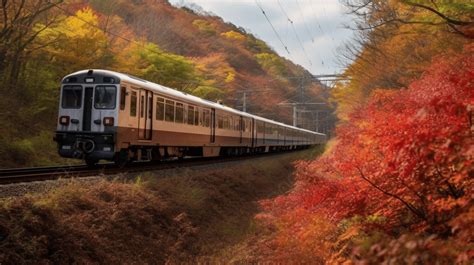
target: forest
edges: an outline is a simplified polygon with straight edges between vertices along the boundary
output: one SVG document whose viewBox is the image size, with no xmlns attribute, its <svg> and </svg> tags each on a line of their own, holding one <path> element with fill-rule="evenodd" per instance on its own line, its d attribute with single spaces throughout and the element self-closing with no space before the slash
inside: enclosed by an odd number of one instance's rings
<svg viewBox="0 0 474 265">
<path fill-rule="evenodd" d="M 336 129 L 336 135 L 327 146 L 324 154 L 315 160 L 297 162 L 296 167 L 296 184 L 290 193 L 273 199 L 260 201 L 264 211 L 256 217 L 271 231 L 259 243 L 264 254 L 262 259 L 278 263 L 373 264 L 471 264 L 474 257 L 473 242 L 474 209 L 473 205 L 474 151 L 474 87 L 473 4 L 468 3 L 439 1 L 392 1 L 348 0 L 343 2 L 357 21 L 358 38 L 341 50 L 341 56 L 353 60 L 345 72 L 351 81 L 340 82 L 332 94 L 332 100 L 337 103 L 337 114 L 340 121 Z"/>
<path fill-rule="evenodd" d="M 281 57 L 264 42 L 245 30 L 229 23 L 214 15 L 197 13 L 187 7 L 177 8 L 165 1 L 143 0 L 139 1 L 117 0 L 38 0 L 34 1 L 20 0 L 1 1 L 4 14 L 1 19 L 0 48 L 0 79 L 3 85 L 0 91 L 0 121 L 3 125 L 0 131 L 0 156 L 1 168 L 72 163 L 58 157 L 52 137 L 56 127 L 59 86 L 62 77 L 76 71 L 86 69 L 107 69 L 129 74 L 214 101 L 221 100 L 223 104 L 242 110 L 242 94 L 247 91 L 248 112 L 291 124 L 291 114 L 289 108 L 273 108 L 277 104 L 297 95 L 297 89 L 304 80 L 308 99 L 328 102 L 329 94 L 320 83 L 311 81 L 307 70 Z M 331 112 L 333 105 L 328 103 L 324 108 Z M 259 101 L 260 97 L 266 97 L 266 101 Z"/>
</svg>

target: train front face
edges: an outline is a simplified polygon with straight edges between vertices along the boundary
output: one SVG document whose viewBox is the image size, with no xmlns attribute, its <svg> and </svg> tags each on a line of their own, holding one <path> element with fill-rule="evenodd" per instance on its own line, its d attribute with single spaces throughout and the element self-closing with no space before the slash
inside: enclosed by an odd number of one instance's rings
<svg viewBox="0 0 474 265">
<path fill-rule="evenodd" d="M 54 139 L 58 144 L 58 152 L 62 157 L 82 159 L 89 163 L 95 163 L 101 159 L 110 160 L 114 159 L 116 132 L 118 121 L 118 107 L 117 100 L 120 89 L 120 79 L 116 76 L 105 71 L 95 70 L 89 70 L 76 73 L 65 77 L 62 82 L 61 87 L 58 121 L 56 134 Z"/>
</svg>

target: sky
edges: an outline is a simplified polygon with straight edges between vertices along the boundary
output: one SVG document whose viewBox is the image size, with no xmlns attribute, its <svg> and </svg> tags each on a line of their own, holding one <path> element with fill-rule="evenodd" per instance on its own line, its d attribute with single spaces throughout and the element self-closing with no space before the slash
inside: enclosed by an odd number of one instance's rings
<svg viewBox="0 0 474 265">
<path fill-rule="evenodd" d="M 351 40 L 353 32 L 344 26 L 351 24 L 351 17 L 347 15 L 344 6 L 337 0 L 169 0 L 173 5 L 194 4 L 202 7 L 204 11 L 210 12 L 250 32 L 266 42 L 280 55 L 289 59 L 295 63 L 301 65 L 314 74 L 328 74 L 341 73 L 343 68 L 336 55 L 338 47 Z M 275 30 L 273 32 L 272 27 L 263 14 L 259 6 L 264 10 Z M 285 50 L 285 45 L 288 49 L 289 53 Z"/>
</svg>

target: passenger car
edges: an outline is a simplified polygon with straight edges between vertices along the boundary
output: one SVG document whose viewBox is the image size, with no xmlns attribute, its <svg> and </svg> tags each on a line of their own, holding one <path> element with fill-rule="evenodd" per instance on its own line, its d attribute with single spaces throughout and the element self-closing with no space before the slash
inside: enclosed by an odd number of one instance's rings
<svg viewBox="0 0 474 265">
<path fill-rule="evenodd" d="M 59 108 L 59 117 L 55 139 L 58 144 L 58 151 L 61 156 L 71 158 L 84 159 L 88 165 L 95 165 L 100 159 L 113 160 L 120 166 L 129 161 L 162 159 L 167 157 L 202 156 L 207 157 L 225 155 L 234 155 L 298 149 L 325 142 L 326 135 L 291 126 L 230 108 L 222 105 L 126 74 L 104 70 L 84 70 L 65 76 L 62 81 Z"/>
</svg>

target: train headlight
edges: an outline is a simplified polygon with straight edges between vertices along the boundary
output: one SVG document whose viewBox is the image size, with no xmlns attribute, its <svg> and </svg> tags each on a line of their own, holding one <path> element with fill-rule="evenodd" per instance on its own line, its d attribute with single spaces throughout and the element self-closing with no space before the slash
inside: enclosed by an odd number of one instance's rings
<svg viewBox="0 0 474 265">
<path fill-rule="evenodd" d="M 68 116 L 61 116 L 59 120 L 59 122 L 61 125 L 65 125 L 65 126 L 69 125 L 70 119 L 70 117 Z"/>
<path fill-rule="evenodd" d="M 114 124 L 114 118 L 112 117 L 105 117 L 103 120 L 104 127 L 105 126 L 113 126 Z"/>
</svg>

